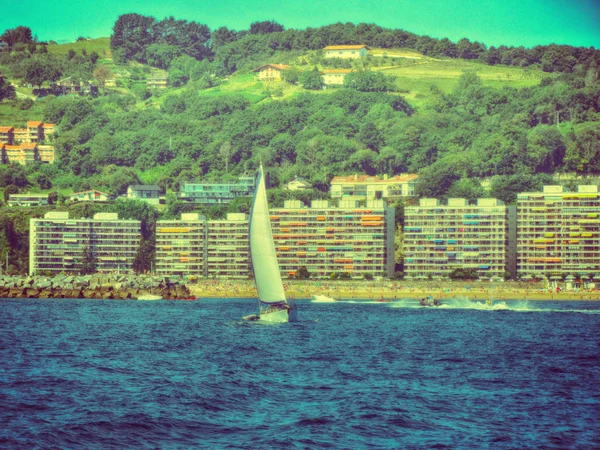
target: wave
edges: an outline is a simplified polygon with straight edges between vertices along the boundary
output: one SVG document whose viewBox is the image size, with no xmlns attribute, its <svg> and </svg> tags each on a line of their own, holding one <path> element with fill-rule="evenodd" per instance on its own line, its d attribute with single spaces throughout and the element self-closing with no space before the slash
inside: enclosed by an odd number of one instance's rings
<svg viewBox="0 0 600 450">
<path fill-rule="evenodd" d="M 600 314 L 600 309 L 572 309 L 565 305 L 565 308 L 556 308 L 554 301 L 551 307 L 544 307 L 544 301 L 529 302 L 525 300 L 521 301 L 516 300 L 512 301 L 505 301 L 501 300 L 493 301 L 490 306 L 483 300 L 474 300 L 458 297 L 460 298 L 442 299 L 439 307 L 427 307 L 426 309 L 462 309 L 488 311 L 536 312 L 572 313 L 593 314 Z M 420 308 L 425 309 L 417 300 L 404 300 L 402 301 L 395 301 L 388 306 L 394 308 Z"/>
<path fill-rule="evenodd" d="M 336 302 L 339 301 L 335 299 L 324 295 L 313 295 L 312 302 L 315 303 L 329 303 Z"/>
</svg>

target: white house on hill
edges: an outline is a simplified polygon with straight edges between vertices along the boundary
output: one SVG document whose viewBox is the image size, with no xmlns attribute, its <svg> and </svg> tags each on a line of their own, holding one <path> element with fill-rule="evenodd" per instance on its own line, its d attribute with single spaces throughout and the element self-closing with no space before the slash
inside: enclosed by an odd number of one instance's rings
<svg viewBox="0 0 600 450">
<path fill-rule="evenodd" d="M 324 48 L 324 52 L 325 58 L 332 58 L 355 59 L 361 58 L 367 56 L 368 47 L 364 45 L 334 45 L 332 46 L 328 46 Z"/>
</svg>

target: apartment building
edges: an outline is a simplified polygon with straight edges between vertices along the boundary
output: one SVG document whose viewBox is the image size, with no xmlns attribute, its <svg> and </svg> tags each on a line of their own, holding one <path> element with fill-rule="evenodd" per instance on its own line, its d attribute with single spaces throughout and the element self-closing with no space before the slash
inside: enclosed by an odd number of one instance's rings
<svg viewBox="0 0 600 450">
<path fill-rule="evenodd" d="M 55 132 L 56 127 L 55 124 L 47 124 L 40 121 L 27 121 L 27 128 L 15 128 L 12 126 L 0 126 L 0 144 L 15 145 L 22 143 L 42 143 L 49 139 Z"/>
<path fill-rule="evenodd" d="M 14 127 L 10 126 L 0 126 L 0 145 L 3 144 L 12 145 L 14 141 Z"/>
<path fill-rule="evenodd" d="M 211 205 L 216 204 L 223 204 L 230 203 L 234 198 L 241 197 L 253 196 L 255 189 L 255 178 L 252 176 L 240 176 L 237 181 L 228 183 L 220 182 L 190 183 L 185 183 L 180 187 L 179 198 L 182 200 L 194 203 Z"/>
<path fill-rule="evenodd" d="M 84 262 L 84 255 L 89 249 L 96 261 L 96 270 L 100 272 L 132 272 L 133 261 L 137 252 L 141 236 L 141 221 L 119 219 L 116 213 L 97 213 L 93 219 L 69 219 L 69 212 L 49 212 L 41 219 L 30 219 L 30 237 L 29 270 L 30 275 L 39 274 L 48 272 L 57 273 L 79 273 Z"/>
<path fill-rule="evenodd" d="M 34 143 L 40 142 L 44 140 L 44 133 L 43 122 L 37 121 L 27 121 L 27 129 L 29 142 Z"/>
<path fill-rule="evenodd" d="M 517 261 L 519 274 L 533 276 L 587 275 L 600 273 L 600 196 L 599 187 L 595 185 L 580 185 L 575 192 L 570 192 L 562 186 L 544 186 L 542 192 L 528 192 L 517 194 Z"/>
<path fill-rule="evenodd" d="M 343 200 L 338 208 L 332 208 L 328 201 L 313 201 L 310 208 L 295 200 L 286 201 L 283 208 L 271 209 L 271 221 L 274 241 L 282 277 L 294 276 L 301 267 L 305 267 L 312 277 L 328 277 L 333 273 L 348 273 L 356 277 L 361 277 L 365 274 L 390 277 L 394 275 L 394 208 L 387 207 L 382 200 L 369 200 L 366 207 L 358 207 L 357 201 Z"/>
<path fill-rule="evenodd" d="M 182 276 L 195 276 L 206 277 L 207 273 L 205 262 L 207 258 L 206 252 L 207 230 L 206 218 L 197 214 L 181 214 L 181 220 L 162 220 L 157 222 L 156 231 L 156 274 L 163 276 L 177 275 Z"/>
<path fill-rule="evenodd" d="M 247 215 L 242 213 L 229 213 L 226 220 L 212 220 L 207 222 L 206 261 L 206 276 L 210 278 L 246 279 L 251 276 L 249 245 L 249 224 Z"/>
<path fill-rule="evenodd" d="M 48 145 L 39 145 L 36 143 L 22 143 L 18 145 L 11 145 L 0 143 L 0 162 L 4 164 L 15 163 L 25 165 L 33 163 L 37 161 L 44 163 L 54 164 L 54 150 L 54 146 Z"/>
<path fill-rule="evenodd" d="M 418 178 L 418 174 L 403 174 L 391 177 L 385 175 L 381 178 L 377 176 L 361 175 L 355 174 L 347 176 L 337 176 L 333 178 L 331 182 L 330 193 L 332 199 L 343 198 L 350 200 L 381 199 L 389 199 L 391 200 L 414 195 L 415 183 Z"/>
<path fill-rule="evenodd" d="M 248 217 L 242 213 L 229 213 L 225 220 L 207 220 L 203 215 L 193 214 L 181 214 L 181 220 L 158 221 L 156 235 L 156 270 L 158 274 L 163 275 L 197 276 L 207 278 L 240 279 L 248 279 L 251 275 L 251 269 L 249 263 Z"/>
<path fill-rule="evenodd" d="M 325 58 L 359 59 L 358 58 L 366 57 L 368 52 L 368 47 L 365 45 L 331 45 L 333 46 L 328 46 L 323 49 Z"/>
<path fill-rule="evenodd" d="M 407 276 L 418 277 L 437 277 L 446 276 L 455 269 L 475 269 L 481 277 L 503 276 L 506 270 L 515 276 L 514 256 L 509 252 L 509 233 L 513 232 L 514 220 L 509 221 L 509 216 L 514 217 L 514 207 L 507 208 L 499 199 L 478 199 L 475 205 L 471 204 L 465 199 L 459 198 L 449 199 L 445 206 L 437 199 L 423 198 L 418 206 L 405 207 L 404 248 L 404 271 Z"/>
</svg>

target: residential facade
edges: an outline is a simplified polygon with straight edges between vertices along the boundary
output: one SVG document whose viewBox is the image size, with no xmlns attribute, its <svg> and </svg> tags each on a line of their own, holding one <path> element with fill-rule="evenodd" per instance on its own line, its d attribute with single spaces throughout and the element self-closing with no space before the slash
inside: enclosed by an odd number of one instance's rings
<svg viewBox="0 0 600 450">
<path fill-rule="evenodd" d="M 322 77 L 324 85 L 330 87 L 339 86 L 343 86 L 345 78 L 347 74 L 353 71 L 349 69 L 326 69 L 322 71 Z"/>
<path fill-rule="evenodd" d="M 35 161 L 39 161 L 45 163 L 54 163 L 55 157 L 54 150 L 54 146 L 46 144 L 55 132 L 55 124 L 48 124 L 38 121 L 27 121 L 27 128 L 15 128 L 11 126 L 0 126 L 0 162 L 6 164 L 12 163 L 27 164 Z"/>
<path fill-rule="evenodd" d="M 227 183 L 221 182 L 189 183 L 184 183 L 180 188 L 179 199 L 193 203 L 209 205 L 230 203 L 234 198 L 241 197 L 253 196 L 255 189 L 255 178 L 250 176 L 240 176 L 236 182 L 231 182 Z"/>
<path fill-rule="evenodd" d="M 206 218 L 197 214 L 181 214 L 181 220 L 162 220 L 157 222 L 156 231 L 156 273 L 161 276 L 191 276 L 206 277 L 207 273 L 205 262 L 207 258 L 206 252 L 207 230 Z"/>
<path fill-rule="evenodd" d="M 279 64 L 267 64 L 253 70 L 254 73 L 258 73 L 258 75 L 255 79 L 266 82 L 279 81 L 285 80 L 285 71 L 289 69 L 289 65 Z"/>
<path fill-rule="evenodd" d="M 93 219 L 69 219 L 69 212 L 50 212 L 40 219 L 30 219 L 30 238 L 29 271 L 30 275 L 48 273 L 79 273 L 84 263 L 84 255 L 89 249 L 96 261 L 96 270 L 100 272 L 116 272 L 125 273 L 132 272 L 134 258 L 137 252 L 141 236 L 141 221 L 119 219 L 116 213 L 97 213 Z"/>
<path fill-rule="evenodd" d="M 323 49 L 325 58 L 359 59 L 358 58 L 366 57 L 368 52 L 368 47 L 365 45 L 335 45 L 331 46 L 328 46 Z"/>
<path fill-rule="evenodd" d="M 127 198 L 131 199 L 135 199 L 142 200 L 148 203 L 153 204 L 159 204 L 161 199 L 160 200 L 161 188 L 157 185 L 129 185 L 127 191 Z"/>
<path fill-rule="evenodd" d="M 533 276 L 587 275 L 600 273 L 600 198 L 599 185 L 583 185 L 578 187 L 576 192 L 570 192 L 562 186 L 544 186 L 542 192 L 528 192 L 517 194 L 517 221 L 518 225 L 517 260 L 519 274 Z"/>
<path fill-rule="evenodd" d="M 509 214 L 514 215 L 514 208 L 508 209 L 499 199 L 478 199 L 476 204 L 471 204 L 465 199 L 459 198 L 449 199 L 447 205 L 442 205 L 438 199 L 422 198 L 418 206 L 406 206 L 405 211 L 404 242 L 404 274 L 413 277 L 441 277 L 449 275 L 455 269 L 475 269 L 480 276 L 493 277 L 502 277 L 508 270 L 514 277 L 514 256 L 509 255 Z"/>
<path fill-rule="evenodd" d="M 14 127 L 10 126 L 0 126 L 0 144 L 5 144 L 12 145 L 14 141 Z"/>
<path fill-rule="evenodd" d="M 381 178 L 377 176 L 361 175 L 356 174 L 347 176 L 337 176 L 333 178 L 331 182 L 330 193 L 332 199 L 341 198 L 345 198 L 351 200 L 362 200 L 376 198 L 390 199 L 392 200 L 404 197 L 414 196 L 415 184 L 418 178 L 418 174 L 402 174 L 390 178 L 386 175 Z"/>
<path fill-rule="evenodd" d="M 249 262 L 248 217 L 242 213 L 230 213 L 225 220 L 208 220 L 203 216 L 196 214 L 182 214 L 181 220 L 158 221 L 156 236 L 156 270 L 158 274 L 163 275 L 196 276 L 206 278 L 247 279 L 251 274 Z"/>
<path fill-rule="evenodd" d="M 47 206 L 49 203 L 48 198 L 48 194 L 10 194 L 7 202 L 9 207 L 21 206 L 22 207 L 43 206 Z"/>
<path fill-rule="evenodd" d="M 295 177 L 292 181 L 288 182 L 286 186 L 287 190 L 296 191 L 300 191 L 305 190 L 312 189 L 312 185 L 307 181 L 303 178 Z"/>
<path fill-rule="evenodd" d="M 354 202 L 348 201 L 338 208 L 331 208 L 328 201 L 314 201 L 309 209 L 298 201 L 286 201 L 285 207 L 271 210 L 271 224 L 282 277 L 294 276 L 300 267 L 306 267 L 313 278 L 327 278 L 333 273 L 348 273 L 355 277 L 362 277 L 366 274 L 391 277 L 394 273 L 394 209 L 385 206 L 383 201 L 372 200 L 366 207 L 360 208 Z M 247 279 L 252 273 L 249 253 L 248 218 L 244 213 L 227 214 L 227 220 L 207 220 L 196 214 L 183 214 L 181 220 L 158 222 L 156 238 L 157 246 L 157 273 L 164 275 L 200 276 L 206 278 Z"/>
<path fill-rule="evenodd" d="M 48 145 L 39 145 L 35 143 L 22 143 L 18 145 L 9 145 L 0 143 L 0 161 L 4 164 L 16 163 L 24 165 L 30 164 L 37 161 L 50 164 L 54 163 L 54 146 Z"/>
<path fill-rule="evenodd" d="M 93 202 L 107 202 L 113 199 L 112 195 L 95 190 L 88 190 L 86 191 L 76 192 L 70 195 L 69 198 L 72 202 L 84 201 Z"/>
<path fill-rule="evenodd" d="M 248 279 L 251 275 L 249 248 L 249 224 L 247 215 L 240 213 L 229 213 L 226 220 L 212 220 L 207 222 L 206 265 L 205 275 L 209 278 Z"/>
<path fill-rule="evenodd" d="M 282 277 L 294 276 L 301 267 L 306 267 L 311 276 L 317 278 L 327 278 L 333 273 L 348 273 L 354 277 L 362 277 L 366 274 L 390 277 L 394 276 L 394 208 L 387 207 L 382 200 L 369 200 L 366 207 L 358 207 L 357 202 L 350 200 L 341 201 L 339 207 L 333 209 L 327 200 L 313 201 L 309 209 L 299 201 L 286 201 L 284 208 L 272 209 L 270 214 L 273 235 Z"/>
<path fill-rule="evenodd" d="M 147 78 L 147 87 L 150 89 L 166 89 L 168 86 L 168 77 L 165 75 L 154 75 Z"/>
</svg>

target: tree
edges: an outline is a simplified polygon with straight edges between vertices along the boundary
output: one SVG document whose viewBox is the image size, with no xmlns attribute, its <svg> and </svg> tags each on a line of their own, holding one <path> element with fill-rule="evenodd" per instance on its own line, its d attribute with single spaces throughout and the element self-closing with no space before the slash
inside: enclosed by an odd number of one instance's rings
<svg viewBox="0 0 600 450">
<path fill-rule="evenodd" d="M 310 274 L 308 270 L 305 266 L 303 266 L 299 268 L 296 273 L 295 278 L 301 280 L 308 279 L 310 278 Z"/>
<path fill-rule="evenodd" d="M 344 79 L 344 86 L 363 92 L 386 92 L 395 90 L 394 81 L 393 77 L 385 75 L 382 71 L 358 71 L 356 72 L 351 72 L 346 75 Z"/>
<path fill-rule="evenodd" d="M 4 192 L 3 194 L 5 203 L 9 201 L 10 195 L 19 193 L 19 187 L 13 184 L 10 184 L 4 188 Z"/>
<path fill-rule="evenodd" d="M 88 245 L 83 251 L 81 264 L 80 269 L 80 275 L 88 275 L 96 273 L 96 268 L 97 260 L 91 248 Z"/>
<path fill-rule="evenodd" d="M 98 53 L 94 51 L 90 54 L 89 58 L 91 63 L 95 65 L 99 58 L 99 57 Z"/>
<path fill-rule="evenodd" d="M 255 22 L 251 23 L 250 30 L 250 34 L 267 34 L 276 32 L 280 32 L 284 31 L 284 27 L 274 21 L 261 21 L 259 22 Z"/>
<path fill-rule="evenodd" d="M 27 27 L 23 26 L 19 26 L 13 29 L 7 29 L 0 37 L 0 41 L 6 42 L 9 46 L 13 47 L 16 43 L 28 44 L 33 42 L 31 29 Z"/>
<path fill-rule="evenodd" d="M 16 91 L 14 86 L 8 82 L 6 76 L 0 75 L 0 103 L 5 99 L 11 100 L 16 98 Z"/>
<path fill-rule="evenodd" d="M 318 90 L 322 89 L 323 85 L 323 79 L 316 66 L 310 71 L 305 71 L 300 78 L 300 82 L 305 89 L 312 90 Z"/>
<path fill-rule="evenodd" d="M 98 82 L 101 86 L 104 86 L 107 79 L 109 79 L 112 75 L 108 68 L 105 66 L 98 66 L 93 72 L 93 76 Z"/>
<path fill-rule="evenodd" d="M 134 259 L 133 264 L 133 269 L 137 274 L 146 273 L 150 271 L 154 260 L 154 256 L 155 248 L 154 244 L 151 240 L 142 239 L 139 245 L 138 250 Z"/>
<path fill-rule="evenodd" d="M 68 60 L 72 60 L 76 55 L 76 54 L 75 50 L 71 49 L 69 49 L 67 54 L 67 58 Z"/>
</svg>

